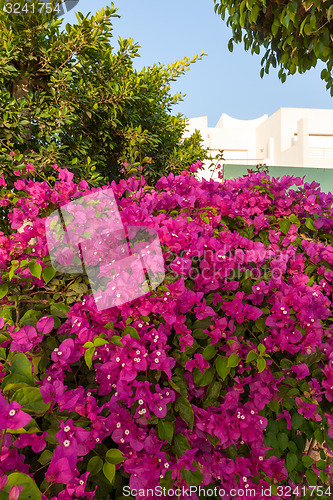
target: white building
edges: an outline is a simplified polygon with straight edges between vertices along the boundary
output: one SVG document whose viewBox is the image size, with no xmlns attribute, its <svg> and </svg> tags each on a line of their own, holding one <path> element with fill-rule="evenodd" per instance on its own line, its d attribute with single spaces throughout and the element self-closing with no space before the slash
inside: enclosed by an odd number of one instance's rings
<svg viewBox="0 0 333 500">
<path fill-rule="evenodd" d="M 219 163 L 226 164 L 251 165 L 264 164 L 271 166 L 312 167 L 333 168 L 333 109 L 281 108 L 270 116 L 266 114 L 254 120 L 241 120 L 235 119 L 223 113 L 215 127 L 208 127 L 207 116 L 189 119 L 186 136 L 196 129 L 200 130 L 205 146 L 209 148 L 211 154 L 214 158 L 219 150 L 223 150 L 224 160 Z M 207 171 L 202 175 L 208 179 L 212 174 Z"/>
</svg>

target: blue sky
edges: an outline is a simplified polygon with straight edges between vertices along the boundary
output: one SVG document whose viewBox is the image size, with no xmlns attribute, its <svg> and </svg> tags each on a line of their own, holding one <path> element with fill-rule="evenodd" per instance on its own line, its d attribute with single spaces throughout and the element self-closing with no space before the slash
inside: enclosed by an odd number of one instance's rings
<svg viewBox="0 0 333 500">
<path fill-rule="evenodd" d="M 114 36 L 130 37 L 140 44 L 140 58 L 135 59 L 135 67 L 139 69 L 159 62 L 167 64 L 186 56 L 191 57 L 202 52 L 208 54 L 202 60 L 194 64 L 188 72 L 173 84 L 172 91 L 186 94 L 183 101 L 173 109 L 174 113 L 179 112 L 190 118 L 207 115 L 209 126 L 215 126 L 223 111 L 236 119 L 254 119 L 266 113 L 270 115 L 281 107 L 325 108 L 333 109 L 333 101 L 320 78 L 322 64 L 302 75 L 291 75 L 283 85 L 277 77 L 277 70 L 272 68 L 270 74 L 261 79 L 259 75 L 261 57 L 244 51 L 242 43 L 235 47 L 231 54 L 226 47 L 231 36 L 231 30 L 214 11 L 214 0 L 116 0 L 114 3 L 121 18 L 114 20 Z M 86 15 L 89 11 L 93 13 L 110 4 L 102 0 L 80 0 L 76 7 L 65 15 L 65 22 L 76 23 L 75 11 L 79 11 Z"/>
</svg>

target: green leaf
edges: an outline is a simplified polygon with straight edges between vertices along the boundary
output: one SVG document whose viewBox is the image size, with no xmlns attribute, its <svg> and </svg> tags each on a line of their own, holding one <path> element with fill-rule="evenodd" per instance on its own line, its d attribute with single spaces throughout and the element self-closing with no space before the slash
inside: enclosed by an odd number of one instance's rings
<svg viewBox="0 0 333 500">
<path fill-rule="evenodd" d="M 288 28 L 290 21 L 290 14 L 286 14 L 283 19 L 282 22 L 283 25 L 287 28 Z"/>
<path fill-rule="evenodd" d="M 333 4 L 328 8 L 327 13 L 327 19 L 329 22 L 332 18 L 333 14 Z"/>
<path fill-rule="evenodd" d="M 305 474 L 307 480 L 310 486 L 315 486 L 317 483 L 317 477 L 314 471 L 312 470 L 307 470 Z"/>
<path fill-rule="evenodd" d="M 90 472 L 90 475 L 95 475 L 99 473 L 103 466 L 103 462 L 101 458 L 97 456 L 93 456 L 89 461 L 87 465 L 87 471 Z"/>
<path fill-rule="evenodd" d="M 291 223 L 288 219 L 284 219 L 281 221 L 279 221 L 280 230 L 285 234 L 288 234 L 289 228 L 290 230 Z"/>
<path fill-rule="evenodd" d="M 325 470 L 327 465 L 325 460 L 318 460 L 316 463 L 316 467 L 321 470 L 323 471 Z"/>
<path fill-rule="evenodd" d="M 205 333 L 204 333 L 202 329 L 194 329 L 193 332 L 193 337 L 196 339 L 207 339 L 208 335 Z"/>
<path fill-rule="evenodd" d="M 300 392 L 297 388 L 294 388 L 290 389 L 287 393 L 288 396 L 297 396 L 301 393 Z"/>
<path fill-rule="evenodd" d="M 190 487 L 193 486 L 198 486 L 202 483 L 203 479 L 203 475 L 200 471 L 199 466 L 195 471 L 184 469 L 186 468 L 182 467 L 181 472 L 181 478 L 185 481 L 186 485 Z"/>
<path fill-rule="evenodd" d="M 307 468 L 311 467 L 312 463 L 313 465 L 314 459 L 307 455 L 304 456 L 302 456 L 301 459 L 303 463 Z"/>
<path fill-rule="evenodd" d="M 323 443 L 324 439 L 323 431 L 319 428 L 317 428 L 314 433 L 314 436 L 317 441 L 321 444 Z"/>
<path fill-rule="evenodd" d="M 36 327 L 36 324 L 39 319 L 44 315 L 41 311 L 37 311 L 33 309 L 29 309 L 23 316 L 20 320 L 23 326 L 31 325 L 32 326 Z"/>
<path fill-rule="evenodd" d="M 266 322 L 265 318 L 261 316 L 255 320 L 255 325 L 258 329 L 260 332 L 264 333 L 266 330 Z"/>
<path fill-rule="evenodd" d="M 260 8 L 258 4 L 255 4 L 252 9 L 250 15 L 250 16 L 252 23 L 256 23 L 259 13 Z"/>
<path fill-rule="evenodd" d="M 283 433 L 279 433 L 277 438 L 279 443 L 279 446 L 282 451 L 286 449 L 288 445 L 288 440 L 289 442 L 288 436 L 286 433 L 282 432 Z"/>
<path fill-rule="evenodd" d="M 123 336 L 124 336 L 129 334 L 131 338 L 140 339 L 140 337 L 137 331 L 134 327 L 130 326 L 126 326 L 123 331 Z"/>
<path fill-rule="evenodd" d="M 272 447 L 276 455 L 276 451 L 275 451 L 279 446 L 277 439 L 277 438 L 274 432 L 267 432 L 265 435 L 265 446 L 267 446 Z"/>
<path fill-rule="evenodd" d="M 257 351 L 251 350 L 248 354 L 246 359 L 246 363 L 248 363 L 258 358 L 258 354 L 255 352 Z"/>
<path fill-rule="evenodd" d="M 189 428 L 191 429 L 193 428 L 194 420 L 194 413 L 190 403 L 185 397 L 180 397 L 176 399 L 175 404 L 175 410 L 179 413 L 183 420 L 189 424 Z"/>
<path fill-rule="evenodd" d="M 233 444 L 232 444 L 227 448 L 226 452 L 229 459 L 230 458 L 234 460 L 237 456 L 237 449 L 235 445 Z"/>
<path fill-rule="evenodd" d="M 216 359 L 215 363 L 217 372 L 218 374 L 222 379 L 223 380 L 225 380 L 229 373 L 230 373 L 231 367 L 227 366 L 228 364 L 228 358 L 226 357 L 218 356 Z"/>
<path fill-rule="evenodd" d="M 257 361 L 256 361 L 259 374 L 260 373 L 265 370 L 266 366 L 266 360 L 264 358 L 258 357 Z"/>
<path fill-rule="evenodd" d="M 304 32 L 308 37 L 312 32 L 313 31 L 311 26 L 308 22 L 307 24 L 305 24 L 304 28 Z"/>
<path fill-rule="evenodd" d="M 205 398 L 204 399 L 204 403 L 205 407 L 206 407 L 216 402 L 221 393 L 221 389 L 222 385 L 220 381 L 214 380 L 209 386 L 206 392 Z"/>
<path fill-rule="evenodd" d="M 276 413 L 279 413 L 280 404 L 279 401 L 275 400 L 274 400 L 270 402 L 268 406 L 269 406 L 270 409 Z"/>
<path fill-rule="evenodd" d="M 296 413 L 294 413 L 291 418 L 292 428 L 295 430 L 299 429 L 301 426 L 303 422 L 303 418 L 300 414 Z"/>
<path fill-rule="evenodd" d="M 46 404 L 43 400 L 42 396 L 38 387 L 23 387 L 15 392 L 12 398 L 22 406 L 22 410 L 24 411 L 33 413 L 38 416 L 45 414 L 50 406 L 50 403 Z"/>
<path fill-rule="evenodd" d="M 112 484 L 114 480 L 115 474 L 115 465 L 108 462 L 105 462 L 103 466 L 103 472 L 105 476 L 109 481 Z"/>
<path fill-rule="evenodd" d="M 6 294 L 7 296 L 8 290 L 8 285 L 4 283 L 3 283 L 1 284 L 0 285 L 0 299 L 2 299 Z"/>
<path fill-rule="evenodd" d="M 305 222 L 305 225 L 308 229 L 313 230 L 315 231 L 316 229 L 313 223 L 312 219 L 308 218 L 307 218 Z"/>
<path fill-rule="evenodd" d="M 323 471 L 320 471 L 320 478 L 323 483 L 326 483 L 328 478 L 328 474 Z"/>
<path fill-rule="evenodd" d="M 264 345 L 260 344 L 259 343 L 258 350 L 261 356 L 262 355 L 266 352 L 266 349 Z"/>
<path fill-rule="evenodd" d="M 28 264 L 28 265 L 31 275 L 39 279 L 41 278 L 42 270 L 42 266 L 34 261 L 33 261 Z"/>
<path fill-rule="evenodd" d="M 41 465 L 45 465 L 51 461 L 53 454 L 54 453 L 50 450 L 46 449 L 41 454 L 38 460 L 38 461 Z"/>
<path fill-rule="evenodd" d="M 42 272 L 42 276 L 44 280 L 45 284 L 49 283 L 53 278 L 56 273 L 56 269 L 52 267 L 45 267 Z"/>
<path fill-rule="evenodd" d="M 11 281 L 15 273 L 16 269 L 18 269 L 19 265 L 18 261 L 12 261 L 11 270 L 10 268 L 9 274 L 8 276 L 10 281 Z"/>
<path fill-rule="evenodd" d="M 280 365 L 282 369 L 286 370 L 290 370 L 293 364 L 292 361 L 286 358 L 284 358 L 280 361 Z"/>
<path fill-rule="evenodd" d="M 296 453 L 297 451 L 297 445 L 294 443 L 296 442 L 290 441 L 288 443 L 288 448 L 291 452 Z"/>
<path fill-rule="evenodd" d="M 81 295 L 86 293 L 88 292 L 88 288 L 86 284 L 84 283 L 78 282 L 74 282 L 69 288 L 70 290 L 74 290 L 76 292 Z"/>
<path fill-rule="evenodd" d="M 95 347 L 99 347 L 105 345 L 109 343 L 107 340 L 103 339 L 103 338 L 98 337 L 96 338 L 95 338 L 93 343 Z"/>
<path fill-rule="evenodd" d="M 286 457 L 286 461 L 285 463 L 287 471 L 290 472 L 295 469 L 296 465 L 297 465 L 298 459 L 297 455 L 295 453 L 289 452 Z"/>
<path fill-rule="evenodd" d="M 176 375 L 170 380 L 169 381 L 170 386 L 178 393 L 185 397 L 187 397 L 187 388 L 186 381 L 182 378 Z"/>
<path fill-rule="evenodd" d="M 160 478 L 159 483 L 159 484 L 161 487 L 162 488 L 166 488 L 166 490 L 171 489 L 174 487 L 174 479 L 172 479 L 172 472 L 169 468 L 165 473 L 164 477 Z M 135 498 L 133 497 L 122 497 L 118 498 L 117 496 L 117 500 L 135 500 Z"/>
<path fill-rule="evenodd" d="M 195 329 L 207 329 L 209 325 L 213 324 L 212 323 L 211 316 L 209 316 L 202 320 L 196 320 L 192 327 L 193 331 Z"/>
<path fill-rule="evenodd" d="M 94 354 L 95 350 L 95 347 L 90 347 L 85 351 L 84 358 L 86 363 L 90 371 L 92 368 L 92 358 Z"/>
<path fill-rule="evenodd" d="M 196 366 L 193 371 L 193 375 L 194 381 L 197 387 L 204 387 L 210 384 L 214 377 L 215 373 L 215 369 L 212 367 L 208 368 L 203 374 Z"/>
<path fill-rule="evenodd" d="M 22 492 L 20 493 L 19 498 L 21 500 L 41 500 L 42 498 L 41 493 L 34 480 L 29 476 L 23 473 L 14 472 L 16 473 L 9 474 L 7 484 L 4 490 L 0 491 L 0 500 L 8 500 L 9 494 L 13 486 L 23 486 Z"/>
<path fill-rule="evenodd" d="M 216 354 L 217 352 L 217 348 L 213 345 L 207 345 L 203 352 L 203 357 L 205 360 L 209 360 L 213 358 Z"/>
<path fill-rule="evenodd" d="M 50 308 L 51 315 L 56 317 L 63 318 L 67 318 L 67 315 L 70 308 L 71 307 L 67 305 L 62 303 L 58 303 L 60 304 L 52 304 Z"/>
<path fill-rule="evenodd" d="M 106 461 L 112 464 L 118 464 L 124 461 L 125 459 L 125 457 L 122 452 L 118 449 L 109 449 L 106 454 Z"/>
<path fill-rule="evenodd" d="M 166 440 L 171 444 L 173 438 L 174 430 L 174 423 L 166 420 L 159 419 L 158 424 L 158 434 L 160 439 L 164 441 Z"/>
<path fill-rule="evenodd" d="M 297 228 L 299 228 L 301 224 L 298 217 L 294 214 L 291 214 L 289 217 L 290 222 L 295 225 L 296 225 Z"/>
<path fill-rule="evenodd" d="M 30 386 L 30 385 L 34 386 L 34 382 L 32 372 L 32 367 L 31 363 L 25 354 L 21 353 L 16 353 L 13 358 L 12 363 L 8 368 L 11 373 L 4 378 L 2 382 L 2 386 L 3 390 L 9 390 L 9 386 L 20 384 Z"/>
<path fill-rule="evenodd" d="M 110 342 L 121 347 L 123 347 L 123 342 L 122 344 L 121 337 L 119 336 L 112 336 L 110 340 Z"/>
<path fill-rule="evenodd" d="M 240 361 L 240 357 L 233 352 L 232 352 L 228 359 L 227 366 L 228 367 L 232 368 L 233 367 L 237 367 Z"/>
<path fill-rule="evenodd" d="M 176 434 L 174 440 L 175 447 L 176 451 L 176 453 L 178 456 L 182 456 L 188 448 L 189 450 L 190 448 L 190 446 L 188 441 L 186 437 L 182 434 Z"/>
</svg>

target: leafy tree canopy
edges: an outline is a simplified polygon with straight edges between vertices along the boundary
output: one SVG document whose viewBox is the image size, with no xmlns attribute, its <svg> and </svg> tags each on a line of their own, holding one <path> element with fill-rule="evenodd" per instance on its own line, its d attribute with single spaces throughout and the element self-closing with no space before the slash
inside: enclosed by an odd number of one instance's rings
<svg viewBox="0 0 333 500">
<path fill-rule="evenodd" d="M 232 37 L 229 42 L 229 51 L 233 50 L 233 42 L 239 43 L 243 40 L 245 49 L 257 54 L 261 53 L 259 48 L 264 47 L 266 51 L 262 59 L 261 77 L 269 71 L 270 66 L 280 66 L 278 75 L 282 82 L 286 81 L 286 76 L 296 72 L 303 73 L 316 65 L 318 60 L 325 62 L 326 66 L 321 73 L 321 78 L 326 81 L 326 87 L 333 96 L 333 80 L 332 76 L 333 58 L 333 7 L 332 2 L 325 0 L 276 0 L 272 1 L 260 0 L 215 0 L 215 10 L 224 20 L 228 14 L 227 23 L 232 29 Z"/>
<path fill-rule="evenodd" d="M 9 153 L 13 148 L 23 156 L 22 163 L 26 164 L 32 154 L 33 163 L 38 163 L 40 169 L 47 171 L 53 162 L 70 168 L 80 175 L 98 182 L 102 179 L 117 179 L 123 162 L 134 163 L 148 161 L 148 170 L 151 181 L 168 171 L 177 172 L 186 165 L 205 158 L 206 153 L 201 146 L 201 139 L 198 133 L 183 141 L 182 136 L 186 123 L 183 115 L 172 116 L 171 108 L 183 98 L 180 94 L 172 95 L 170 91 L 170 83 L 188 70 L 191 64 L 202 57 L 185 58 L 167 66 L 158 64 L 136 71 L 133 66 L 133 61 L 138 55 L 139 46 L 131 39 L 118 39 L 116 49 L 112 33 L 112 21 L 119 16 L 113 4 L 93 15 L 77 13 L 77 23 L 63 27 L 56 8 L 41 8 L 44 4 L 22 0 L 14 5 L 0 0 L 0 118 L 1 164 L 3 168 L 10 161 Z"/>
</svg>

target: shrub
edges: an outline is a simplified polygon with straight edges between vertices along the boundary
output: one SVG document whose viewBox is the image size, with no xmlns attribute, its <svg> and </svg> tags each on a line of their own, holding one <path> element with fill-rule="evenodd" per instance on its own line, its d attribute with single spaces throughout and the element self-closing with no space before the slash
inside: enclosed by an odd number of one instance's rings
<svg viewBox="0 0 333 500">
<path fill-rule="evenodd" d="M 264 171 L 222 183 L 195 180 L 188 172 L 159 179 L 155 190 L 146 189 L 144 178 L 111 182 L 124 226 L 144 224 L 158 231 L 165 261 L 165 282 L 133 302 L 98 311 L 86 276 L 62 274 L 49 265 L 44 219 L 60 206 L 92 192 L 85 181 L 75 184 L 71 173 L 55 166 L 57 181 L 33 181 L 31 167 L 25 179 L 17 178 L 14 191 L 8 190 L 2 177 L 1 207 L 8 211 L 10 234 L 1 236 L 1 320 L 0 473 L 0 498 L 21 494 L 19 498 L 62 500 L 72 498 L 119 499 L 129 498 L 129 489 L 136 490 L 136 498 L 171 498 L 168 488 L 202 487 L 201 493 L 180 491 L 178 498 L 204 498 L 209 491 L 225 490 L 225 498 L 243 498 L 247 489 L 255 490 L 256 499 L 266 499 L 269 487 L 273 498 L 288 498 L 297 492 L 306 498 L 318 498 L 308 487 L 326 483 L 330 469 L 330 453 L 333 449 L 333 360 L 331 303 L 333 247 L 332 195 L 321 192 L 318 184 L 287 176 L 272 180 Z M 315 440 L 323 445 L 319 461 L 311 458 L 308 445 Z M 143 489 L 162 487 L 149 493 L 143 494 Z"/>
<path fill-rule="evenodd" d="M 31 150 L 35 151 L 35 165 L 39 172 L 52 172 L 51 164 L 56 163 L 73 171 L 77 182 L 83 178 L 101 186 L 101 179 L 112 180 L 121 178 L 120 171 L 124 160 L 131 164 L 152 158 L 148 179 L 151 183 L 167 172 L 180 173 L 179 165 L 205 159 L 208 153 L 202 146 L 202 140 L 198 132 L 182 142 L 186 121 L 182 114 L 173 114 L 173 106 L 182 100 L 182 95 L 171 93 L 171 82 L 176 80 L 203 56 L 186 57 L 169 65 L 156 64 L 140 70 L 134 68 L 133 62 L 139 55 L 139 45 L 131 39 L 113 39 L 113 22 L 118 16 L 114 3 L 92 15 L 84 16 L 77 12 L 77 23 L 61 25 L 62 20 L 57 18 L 56 2 L 44 5 L 36 0 L 28 3 L 24 0 L 13 3 L 0 0 L 0 164 L 0 176 L 4 166 L 8 166 L 8 154 L 11 149 L 17 149 L 26 163 L 30 162 Z"/>
</svg>

